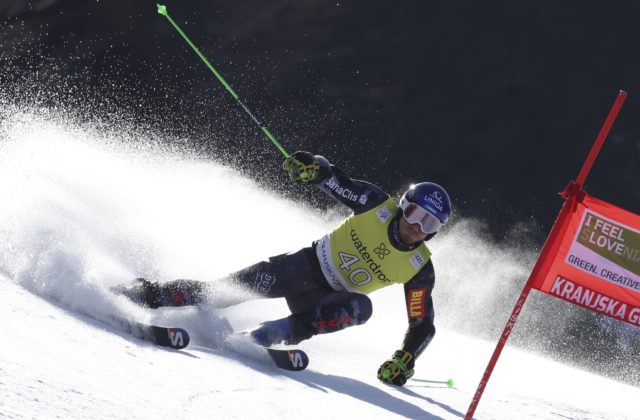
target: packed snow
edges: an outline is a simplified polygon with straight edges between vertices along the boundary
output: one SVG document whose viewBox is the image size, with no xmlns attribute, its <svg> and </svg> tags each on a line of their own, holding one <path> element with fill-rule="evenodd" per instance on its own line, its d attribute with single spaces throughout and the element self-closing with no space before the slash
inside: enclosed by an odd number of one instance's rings
<svg viewBox="0 0 640 420">
<path fill-rule="evenodd" d="M 390 287 L 372 294 L 375 315 L 365 325 L 317 337 L 300 344 L 312 360 L 306 372 L 286 372 L 221 345 L 225 331 L 245 329 L 288 314 L 283 300 L 254 300 L 222 310 L 214 306 L 146 310 L 110 293 L 108 288 L 140 276 L 156 280 L 191 278 L 212 281 L 259 260 L 305 246 L 340 222 L 340 211 L 323 212 L 262 188 L 226 165 L 154 146 L 139 137 L 138 142 L 124 141 L 129 134 L 63 122 L 44 113 L 6 112 L 0 124 L 0 314 L 5 342 L 0 351 L 0 418 L 128 419 L 169 418 L 280 419 L 373 418 L 450 419 L 463 418 L 495 344 L 439 327 L 435 339 L 417 362 L 415 378 L 446 381 L 454 378 L 455 387 L 412 381 L 403 388 L 388 386 L 376 380 L 377 367 L 399 347 L 407 324 L 402 287 Z M 507 346 L 474 416 L 479 419 L 640 419 L 638 388 L 598 376 Z M 434 298 L 437 313 L 453 281 L 471 272 L 482 278 L 491 264 L 502 273 L 527 277 L 519 257 L 505 253 L 494 260 L 476 248 L 491 249 L 493 245 L 471 235 L 460 220 L 431 246 L 438 276 Z M 129 336 L 108 323 L 109 315 L 187 328 L 193 343 L 183 351 L 167 350 Z M 456 255 L 455 245 L 477 249 L 471 258 Z M 454 303 L 469 310 L 474 306 L 465 300 Z"/>
</svg>

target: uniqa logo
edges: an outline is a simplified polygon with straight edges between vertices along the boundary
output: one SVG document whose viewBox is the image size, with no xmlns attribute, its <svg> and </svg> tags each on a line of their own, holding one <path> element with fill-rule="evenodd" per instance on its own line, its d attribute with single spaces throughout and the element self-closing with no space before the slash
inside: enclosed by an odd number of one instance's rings
<svg viewBox="0 0 640 420">
<path fill-rule="evenodd" d="M 438 209 L 438 210 L 443 211 L 442 195 L 439 191 L 435 191 L 430 194 L 431 195 L 425 196 L 425 200 L 426 202 L 431 204 Z"/>
</svg>

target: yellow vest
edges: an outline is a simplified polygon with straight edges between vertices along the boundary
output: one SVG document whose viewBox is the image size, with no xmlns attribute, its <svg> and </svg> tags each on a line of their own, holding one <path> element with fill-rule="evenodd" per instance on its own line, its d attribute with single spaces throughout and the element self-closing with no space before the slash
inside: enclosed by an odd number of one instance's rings
<svg viewBox="0 0 640 420">
<path fill-rule="evenodd" d="M 385 202 L 366 212 L 357 215 L 353 214 L 332 232 L 320 239 L 315 250 L 322 270 L 327 281 L 334 290 L 367 294 L 393 283 L 407 283 L 427 262 L 432 255 L 424 242 L 416 248 L 409 251 L 402 251 L 392 246 L 389 237 L 389 226 L 398 209 L 393 199 L 388 198 Z"/>
</svg>

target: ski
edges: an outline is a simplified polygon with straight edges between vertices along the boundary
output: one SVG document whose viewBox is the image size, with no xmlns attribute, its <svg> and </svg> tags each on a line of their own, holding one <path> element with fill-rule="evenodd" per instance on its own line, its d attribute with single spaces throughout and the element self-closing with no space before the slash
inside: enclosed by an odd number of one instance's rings
<svg viewBox="0 0 640 420">
<path fill-rule="evenodd" d="M 264 347 L 254 341 L 245 334 L 235 333 L 226 338 L 224 344 L 226 348 L 251 359 L 263 362 L 284 370 L 293 371 L 301 371 L 307 368 L 309 361 L 309 357 L 304 351 L 297 349 L 276 349 Z"/>
<path fill-rule="evenodd" d="M 111 319 L 124 331 L 135 337 L 163 347 L 167 347 L 175 349 L 183 349 L 189 345 L 190 339 L 188 332 L 182 328 L 172 327 L 164 327 L 132 321 L 124 320 L 112 317 Z"/>
<path fill-rule="evenodd" d="M 277 367 L 291 371 L 300 371 L 306 369 L 309 363 L 309 359 L 307 355 L 304 351 L 297 349 L 288 349 L 282 350 L 278 349 L 266 348 L 268 354 Z"/>
</svg>

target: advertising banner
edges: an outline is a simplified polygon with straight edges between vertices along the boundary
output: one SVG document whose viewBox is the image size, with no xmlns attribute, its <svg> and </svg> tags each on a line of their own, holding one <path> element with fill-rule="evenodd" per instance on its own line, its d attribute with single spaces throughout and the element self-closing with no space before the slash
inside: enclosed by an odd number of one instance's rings
<svg viewBox="0 0 640 420">
<path fill-rule="evenodd" d="M 584 199 L 576 203 L 576 208 L 565 225 L 565 230 L 561 237 L 558 252 L 550 256 L 551 262 L 548 270 L 533 281 L 532 287 L 546 293 L 591 310 L 640 327 L 640 216 L 585 194 Z"/>
</svg>

